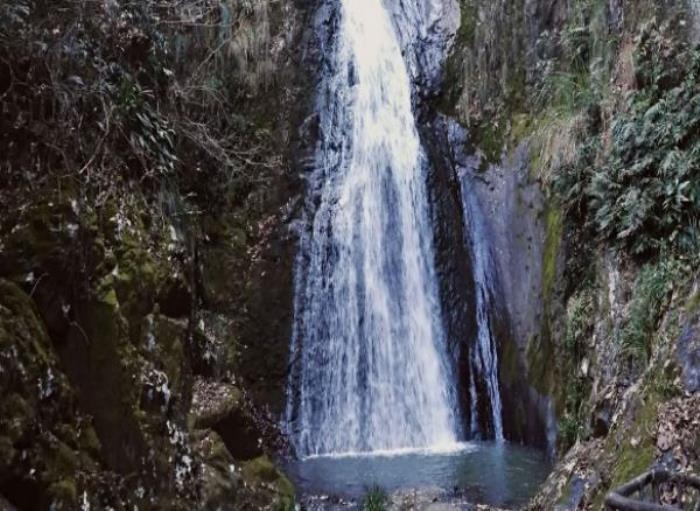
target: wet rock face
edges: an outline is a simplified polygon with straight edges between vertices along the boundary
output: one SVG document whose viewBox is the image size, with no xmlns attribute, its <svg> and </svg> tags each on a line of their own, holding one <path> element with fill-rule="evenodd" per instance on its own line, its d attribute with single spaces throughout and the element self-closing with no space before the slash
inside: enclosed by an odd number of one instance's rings
<svg viewBox="0 0 700 511">
<path fill-rule="evenodd" d="M 240 352 L 239 372 L 246 384 L 260 404 L 269 406 L 274 413 L 281 413 L 283 409 L 285 388 L 287 377 L 293 308 L 293 264 L 296 246 L 292 237 L 283 231 L 287 228 L 283 225 L 260 257 L 251 268 L 251 276 L 245 291 L 247 298 L 247 313 L 241 329 L 242 348 Z"/>
<path fill-rule="evenodd" d="M 491 251 L 499 281 L 498 302 L 500 309 L 494 316 L 494 332 L 499 341 L 499 363 L 505 435 L 509 439 L 552 450 L 552 408 L 550 399 L 535 384 L 530 371 L 527 350 L 531 340 L 539 335 L 544 311 L 542 265 L 546 237 L 543 221 L 544 201 L 538 183 L 530 178 L 530 155 L 528 146 L 523 145 L 497 165 L 490 166 L 485 172 L 478 172 L 473 165 L 471 183 L 483 209 L 488 228 Z"/>
<path fill-rule="evenodd" d="M 459 165 L 467 163 L 454 161 L 449 131 L 449 120 L 436 116 L 429 120 L 421 119 L 421 135 L 430 163 L 427 179 L 436 262 L 436 272 L 448 345 L 456 371 L 457 392 L 464 422 L 470 424 L 471 398 L 469 392 L 471 343 L 477 335 L 476 315 L 476 292 L 473 274 L 473 265 L 464 230 L 464 218 L 457 172 Z M 488 430 L 488 424 L 481 424 L 483 431 Z"/>
<path fill-rule="evenodd" d="M 471 398 L 469 394 L 470 352 L 477 336 L 475 285 L 469 236 L 466 232 L 459 179 L 468 179 L 486 220 L 487 243 L 494 261 L 495 275 L 493 304 L 490 313 L 490 327 L 498 345 L 500 380 L 505 438 L 549 449 L 554 448 L 551 436 L 552 409 L 550 400 L 535 389 L 528 377 L 526 354 L 528 340 L 539 332 L 542 311 L 541 262 L 545 235 L 541 219 L 543 200 L 537 184 L 529 180 L 529 154 L 525 146 L 512 161 L 504 161 L 501 166 L 493 166 L 483 173 L 478 170 L 479 158 L 469 154 L 473 150 L 464 129 L 453 120 L 438 115 L 432 116 L 427 109 L 421 119 L 421 134 L 431 165 L 428 173 L 438 274 L 444 319 L 457 374 L 458 393 L 465 423 L 470 422 Z M 479 410 L 480 428 L 488 437 L 492 432 L 492 425 L 485 418 L 490 416 L 490 410 Z M 477 392 L 485 393 L 486 389 L 478 387 Z"/>
</svg>

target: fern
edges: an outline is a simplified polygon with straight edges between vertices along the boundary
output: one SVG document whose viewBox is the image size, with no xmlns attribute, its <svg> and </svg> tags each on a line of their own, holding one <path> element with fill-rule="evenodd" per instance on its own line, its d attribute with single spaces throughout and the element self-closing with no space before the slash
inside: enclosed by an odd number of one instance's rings
<svg viewBox="0 0 700 511">
<path fill-rule="evenodd" d="M 611 123 L 609 143 L 603 143 L 604 134 L 592 132 L 588 141 L 584 143 L 574 164 L 562 169 L 554 179 L 555 190 L 571 212 L 583 215 L 584 222 L 602 239 L 607 240 L 637 255 L 658 253 L 666 247 L 687 254 L 697 253 L 699 234 L 697 220 L 700 216 L 700 66 L 700 50 L 690 48 L 668 35 L 668 31 L 651 26 L 639 35 L 635 55 L 636 74 L 641 87 L 629 95 L 627 110 L 617 114 Z M 568 101 L 577 108 L 581 108 L 572 92 Z"/>
</svg>

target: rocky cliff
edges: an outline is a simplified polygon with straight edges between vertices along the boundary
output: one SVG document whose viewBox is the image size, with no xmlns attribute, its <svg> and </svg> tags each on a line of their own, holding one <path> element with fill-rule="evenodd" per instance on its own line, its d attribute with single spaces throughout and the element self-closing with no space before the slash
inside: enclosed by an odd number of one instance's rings
<svg viewBox="0 0 700 511">
<path fill-rule="evenodd" d="M 290 154 L 308 97 L 298 49 L 304 39 L 306 8 L 302 2 L 228 1 L 157 3 L 12 0 L 0 5 L 0 395 L 0 507 L 12 509 L 283 509 L 293 504 L 293 487 L 269 460 L 284 446 L 270 410 L 279 409 L 287 360 L 288 324 L 291 308 L 291 244 L 285 222 L 299 189 Z"/>
<path fill-rule="evenodd" d="M 697 4 L 680 2 L 564 2 L 552 1 L 486 2 L 461 1 L 462 22 L 448 66 L 441 110 L 469 129 L 471 151 L 480 158 L 475 185 L 488 209 L 511 327 L 501 339 L 501 382 L 511 423 L 510 438 L 545 444 L 559 463 L 530 508 L 534 509 L 599 509 L 606 492 L 637 474 L 659 464 L 676 469 L 698 471 L 697 372 L 698 346 L 695 334 L 697 283 L 697 168 L 693 154 L 697 142 L 695 98 L 699 90 L 695 72 Z M 677 489 L 668 489 L 663 502 L 678 503 L 684 498 Z"/>
</svg>

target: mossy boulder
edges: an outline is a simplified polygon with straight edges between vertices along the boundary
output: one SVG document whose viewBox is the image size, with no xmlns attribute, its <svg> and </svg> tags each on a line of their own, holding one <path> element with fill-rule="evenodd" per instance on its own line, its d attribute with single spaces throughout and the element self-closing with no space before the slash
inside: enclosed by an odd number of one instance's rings
<svg viewBox="0 0 700 511">
<path fill-rule="evenodd" d="M 237 497 L 243 486 L 240 470 L 236 470 L 236 463 L 226 448 L 220 436 L 212 431 L 205 431 L 196 443 L 196 452 L 203 461 L 200 477 L 202 508 L 208 511 L 237 511 Z"/>
<path fill-rule="evenodd" d="M 226 511 L 251 511 L 289 509 L 294 502 L 294 487 L 266 456 L 260 457 L 242 464 L 233 458 L 220 435 L 210 430 L 201 430 L 195 443 L 195 452 L 203 461 L 200 477 L 202 508 L 207 510 Z"/>
<path fill-rule="evenodd" d="M 295 492 L 292 484 L 289 480 L 273 463 L 267 456 L 263 456 L 244 463 L 242 470 L 244 481 L 254 488 L 267 488 L 270 492 L 278 506 L 290 503 L 294 501 Z"/>
<path fill-rule="evenodd" d="M 143 390 L 147 395 L 142 396 L 142 408 L 149 400 L 157 403 L 166 412 L 171 406 L 175 408 L 180 416 L 186 416 L 189 407 L 192 389 L 192 373 L 187 355 L 189 329 L 187 321 L 178 320 L 158 314 L 145 316 L 142 329 L 143 335 L 140 346 L 140 356 L 145 359 L 141 366 Z"/>
<path fill-rule="evenodd" d="M 192 419 L 195 428 L 202 429 L 210 428 L 216 431 L 221 437 L 231 455 L 238 460 L 249 460 L 262 455 L 262 443 L 264 439 L 264 433 L 259 427 L 251 405 L 245 398 L 241 390 L 232 385 L 201 380 L 195 384 L 195 390 L 193 400 L 193 415 Z"/>
<path fill-rule="evenodd" d="M 0 278 L 0 393 L 3 397 L 0 402 L 0 492 L 13 504 L 23 509 L 44 509 L 52 505 L 57 509 L 75 508 L 78 483 L 74 478 L 77 472 L 91 472 L 98 463 L 96 448 L 86 448 L 87 440 L 95 435 L 90 418 L 77 411 L 76 398 L 60 365 L 45 328 L 30 297 L 16 285 Z"/>
<path fill-rule="evenodd" d="M 77 392 L 81 407 L 94 417 L 96 429 L 103 448 L 103 455 L 109 466 L 115 470 L 125 472 L 135 470 L 138 466 L 141 453 L 145 450 L 144 438 L 140 432 L 134 411 L 138 402 L 138 388 L 134 385 L 137 358 L 133 346 L 128 343 L 128 326 L 119 312 L 119 305 L 113 288 L 105 288 L 101 299 L 77 304 L 74 308 L 76 317 L 65 340 L 58 345 L 58 351 L 67 375 Z"/>
</svg>

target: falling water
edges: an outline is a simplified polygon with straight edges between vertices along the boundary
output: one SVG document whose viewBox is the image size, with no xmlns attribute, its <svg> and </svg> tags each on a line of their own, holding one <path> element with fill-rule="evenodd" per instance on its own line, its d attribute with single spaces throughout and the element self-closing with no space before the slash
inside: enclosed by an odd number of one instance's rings
<svg viewBox="0 0 700 511">
<path fill-rule="evenodd" d="M 383 0 L 342 0 L 332 72 L 318 101 L 323 134 L 316 157 L 317 169 L 311 179 L 309 196 L 313 211 L 307 230 L 302 236 L 296 270 L 295 321 L 292 343 L 293 363 L 299 368 L 290 386 L 287 416 L 295 446 L 300 455 L 332 454 L 450 446 L 458 440 L 457 406 L 453 395 L 436 286 L 432 233 L 428 217 L 424 154 L 416 128 L 411 99 L 410 55 L 403 56 L 401 39 L 426 29 L 419 24 L 427 17 L 425 0 L 406 0 L 400 3 L 402 18 L 413 25 L 396 28 Z"/>
<path fill-rule="evenodd" d="M 491 410 L 487 421 L 493 428 L 493 437 L 498 441 L 503 441 L 502 412 L 498 374 L 498 352 L 491 324 L 491 318 L 495 309 L 493 301 L 495 294 L 495 271 L 489 251 L 489 244 L 480 207 L 471 188 L 472 182 L 465 173 L 460 180 L 462 202 L 464 210 L 465 228 L 471 249 L 473 264 L 473 273 L 476 290 L 476 305 L 477 339 L 470 352 L 470 380 L 469 384 L 471 401 L 471 431 L 473 436 L 480 436 L 478 421 L 481 401 L 487 399 L 484 409 Z M 480 395 L 477 389 L 477 377 L 483 381 L 487 396 Z"/>
</svg>

